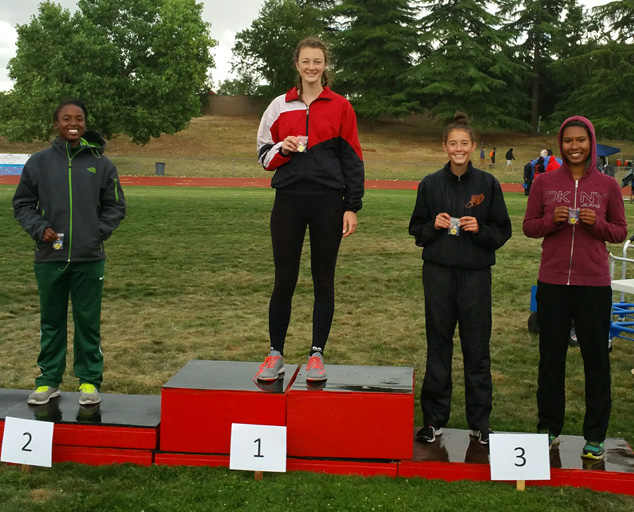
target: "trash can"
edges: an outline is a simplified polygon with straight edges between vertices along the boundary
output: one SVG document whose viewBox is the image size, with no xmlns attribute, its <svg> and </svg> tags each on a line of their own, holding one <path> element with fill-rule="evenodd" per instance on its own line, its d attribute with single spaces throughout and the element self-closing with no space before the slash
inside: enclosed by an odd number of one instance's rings
<svg viewBox="0 0 634 512">
<path fill-rule="evenodd" d="M 165 168 L 166 164 L 163 162 L 156 162 L 155 165 L 156 175 L 161 176 L 163 176 L 165 173 Z"/>
</svg>

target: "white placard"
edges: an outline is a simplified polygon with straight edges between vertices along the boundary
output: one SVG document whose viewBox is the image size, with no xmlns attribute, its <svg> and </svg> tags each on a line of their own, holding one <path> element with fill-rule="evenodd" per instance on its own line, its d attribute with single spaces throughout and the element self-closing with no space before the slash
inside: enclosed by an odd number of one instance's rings
<svg viewBox="0 0 634 512">
<path fill-rule="evenodd" d="M 511 433 L 505 434 L 498 433 L 491 434 L 489 439 L 490 451 L 491 480 L 550 480 L 550 458 L 547 434 L 515 434 Z"/>
<path fill-rule="evenodd" d="M 54 423 L 45 421 L 36 421 L 10 417 L 6 417 L 5 421 L 0 461 L 18 464 L 52 467 L 52 446 Z"/>
<path fill-rule="evenodd" d="M 286 472 L 286 459 L 287 455 L 286 432 L 286 426 L 278 426 L 243 424 L 232 423 L 230 455 L 230 469 L 235 470 L 278 472 Z"/>
</svg>

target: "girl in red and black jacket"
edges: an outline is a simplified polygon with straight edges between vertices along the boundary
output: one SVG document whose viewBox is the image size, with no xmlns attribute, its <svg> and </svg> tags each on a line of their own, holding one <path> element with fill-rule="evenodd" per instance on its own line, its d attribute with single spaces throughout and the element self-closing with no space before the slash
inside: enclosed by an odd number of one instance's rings
<svg viewBox="0 0 634 512">
<path fill-rule="evenodd" d="M 611 406 L 610 364 L 608 346 L 612 296 L 608 253 L 604 242 L 619 243 L 625 240 L 627 231 L 622 194 L 617 180 L 599 172 L 596 167 L 596 143 L 594 129 L 590 121 L 580 115 L 566 119 L 559 132 L 559 144 L 563 162 L 562 167 L 543 175 L 533 183 L 523 223 L 524 235 L 533 238 L 543 238 L 537 295 L 537 315 L 540 333 L 540 358 L 537 395 L 538 411 L 538 431 L 548 433 L 550 446 L 556 445 L 563 427 L 565 404 L 565 364 L 571 320 L 574 322 L 584 364 L 586 409 L 583 431 L 586 442 L 581 457 L 592 459 L 602 459 Z"/>
<path fill-rule="evenodd" d="M 257 138 L 258 159 L 266 171 L 275 171 L 271 184 L 277 191 L 270 222 L 275 269 L 275 284 L 269 307 L 269 327 L 271 351 L 257 375 L 257 380 L 274 382 L 283 371 L 283 350 L 291 312 L 291 303 L 297 279 L 305 231 L 309 226 L 311 253 L 311 268 L 314 286 L 313 335 L 306 372 L 307 380 L 326 380 L 326 373 L 323 363 L 323 352 L 329 334 L 334 312 L 334 278 L 336 261 L 342 236 L 346 237 L 356 232 L 357 212 L 361 209 L 364 190 L 364 169 L 354 110 L 348 101 L 328 88 L 325 70 L 328 63 L 328 52 L 323 42 L 315 38 L 307 38 L 299 43 L 293 56 L 299 76 L 297 86 L 273 100 L 262 117 Z"/>
</svg>

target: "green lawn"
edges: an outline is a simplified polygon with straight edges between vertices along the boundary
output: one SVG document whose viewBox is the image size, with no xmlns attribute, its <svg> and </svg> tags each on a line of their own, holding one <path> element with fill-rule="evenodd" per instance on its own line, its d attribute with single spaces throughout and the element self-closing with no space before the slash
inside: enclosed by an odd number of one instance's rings
<svg viewBox="0 0 634 512">
<path fill-rule="evenodd" d="M 160 394 L 161 386 L 190 359 L 260 361 L 268 350 L 267 308 L 274 277 L 268 223 L 274 193 L 267 189 L 228 189 L 127 187 L 128 217 L 106 245 L 108 255 L 102 327 L 106 367 L 102 393 Z M 309 510 L 413 510 L 430 504 L 430 510 L 585 510 L 589 505 L 614 510 L 634 510 L 632 499 L 570 489 L 531 489 L 525 494 L 516 493 L 507 484 L 426 482 L 422 480 L 362 479 L 303 474 L 266 476 L 263 483 L 254 483 L 248 475 L 212 469 L 124 468 L 87 468 L 70 464 L 26 474 L 0 465 L 0 510 L 206 510 L 271 510 L 276 509 Z M 413 366 L 417 375 L 417 396 L 425 365 L 424 319 L 420 251 L 406 231 L 416 191 L 368 191 L 359 218 L 359 232 L 342 243 L 337 272 L 337 304 L 331 337 L 326 349 L 326 363 L 341 364 Z M 523 237 L 520 226 L 527 198 L 519 194 L 506 194 L 515 236 L 500 250 L 493 274 L 493 333 L 491 345 L 494 385 L 493 430 L 534 432 L 536 420 L 537 338 L 526 330 L 531 286 L 536 280 L 541 242 Z M 37 372 L 39 325 L 37 292 L 32 269 L 32 242 L 13 219 L 10 202 L 15 186 L 0 186 L 0 387 L 30 389 Z M 608 435 L 634 442 L 634 344 L 617 339 L 612 355 L 613 409 Z M 312 290 L 307 253 L 296 292 L 285 356 L 290 364 L 304 363 L 311 332 Z M 567 373 L 567 418 L 563 434 L 580 435 L 584 413 L 583 368 L 578 349 L 570 349 Z M 457 349 L 454 356 L 454 397 L 449 427 L 466 429 L 461 353 Z M 76 381 L 69 371 L 61 389 L 75 391 Z M 625 212 L 634 220 L 634 207 L 628 201 Z M 416 425 L 422 421 L 417 403 L 415 411 Z M 609 248 L 620 255 L 620 244 Z"/>
</svg>

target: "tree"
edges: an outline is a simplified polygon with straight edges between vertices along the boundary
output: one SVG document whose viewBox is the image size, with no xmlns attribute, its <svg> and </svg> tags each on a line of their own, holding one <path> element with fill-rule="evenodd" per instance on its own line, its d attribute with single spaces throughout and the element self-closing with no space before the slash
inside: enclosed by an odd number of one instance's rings
<svg viewBox="0 0 634 512">
<path fill-rule="evenodd" d="M 371 121 L 375 120 L 384 115 L 396 116 L 408 113 L 413 110 L 414 104 L 407 101 L 403 84 L 399 81 L 403 75 L 412 66 L 411 57 L 416 48 L 417 36 L 413 9 L 410 5 L 410 0 L 344 0 L 331 11 L 339 20 L 339 30 L 334 37 L 333 52 L 336 63 L 336 88 L 338 92 L 347 96 L 351 100 L 357 114 Z"/>
<path fill-rule="evenodd" d="M 237 71 L 242 81 L 256 83 L 267 82 L 264 86 L 258 87 L 257 94 L 269 99 L 283 93 L 296 83 L 296 71 L 292 57 L 298 42 L 308 36 L 323 36 L 324 24 L 322 12 L 305 1 L 301 7 L 296 0 L 267 0 L 261 10 L 257 19 L 253 21 L 250 27 L 238 33 L 233 50 L 234 57 L 232 70 Z"/>
<path fill-rule="evenodd" d="M 562 15 L 576 5 L 576 0 L 498 0 L 499 10 L 498 14 L 510 18 L 510 22 L 505 25 L 509 34 L 514 34 L 515 40 L 522 41 L 519 45 L 518 49 L 524 61 L 531 69 L 530 106 L 530 124 L 533 135 L 537 133 L 539 129 L 541 90 L 540 86 L 546 69 L 552 60 L 551 47 L 554 38 L 560 37 L 565 28 L 562 22 Z M 552 95 L 552 90 L 546 90 L 545 94 Z"/>
<path fill-rule="evenodd" d="M 107 138 L 123 133 L 129 135 L 135 143 L 145 143 L 163 133 L 172 134 L 186 127 L 192 117 L 200 115 L 200 94 L 206 87 L 208 69 L 214 65 L 209 50 L 216 44 L 208 35 L 209 25 L 201 20 L 202 5 L 193 0 L 79 0 L 77 12 L 72 16 L 58 5 L 47 2 L 40 5 L 38 15 L 27 25 L 18 26 L 17 55 L 9 62 L 9 75 L 16 83 L 7 101 L 3 102 L 0 132 L 13 140 L 47 140 L 52 132 L 51 114 L 56 104 L 65 97 L 79 97 L 87 103 L 89 110 L 89 126 L 100 131 Z"/>
<path fill-rule="evenodd" d="M 559 103 L 556 111 L 551 117 L 552 124 L 558 126 L 566 118 L 573 115 L 583 115 L 592 120 L 598 136 L 625 140 L 634 140 L 634 68 L 634 44 L 612 42 L 605 45 L 590 45 L 582 52 L 561 62 L 559 74 L 568 78 L 569 91 L 564 100 Z"/>
<path fill-rule="evenodd" d="M 488 11 L 485 0 L 439 0 L 424 2 L 425 14 L 420 21 L 420 35 L 419 60 L 407 74 L 405 79 L 409 94 L 419 102 L 419 108 L 428 110 L 436 117 L 444 121 L 451 121 L 457 110 L 466 112 L 475 125 L 517 129 L 526 129 L 526 124 L 522 121 L 526 96 L 522 89 L 523 80 L 526 75 L 526 69 L 512 54 L 507 44 L 508 36 L 496 28 L 500 23 L 500 19 Z"/>
<path fill-rule="evenodd" d="M 632 28 L 632 21 L 634 18 L 634 0 L 618 0 L 593 8 L 593 14 L 598 23 L 604 22 L 608 24 L 609 28 L 604 33 L 607 39 L 622 43 L 634 42 L 634 32 Z"/>
</svg>

